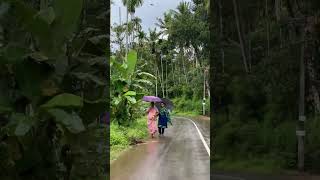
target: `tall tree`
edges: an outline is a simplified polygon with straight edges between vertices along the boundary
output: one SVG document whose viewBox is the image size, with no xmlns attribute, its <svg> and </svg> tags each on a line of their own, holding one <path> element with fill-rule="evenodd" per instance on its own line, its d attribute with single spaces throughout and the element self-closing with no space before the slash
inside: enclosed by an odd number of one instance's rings
<svg viewBox="0 0 320 180">
<path fill-rule="evenodd" d="M 127 26 L 126 43 L 126 53 L 128 52 L 129 40 L 129 14 L 131 15 L 131 19 L 133 19 L 133 18 L 136 8 L 142 6 L 143 2 L 143 0 L 122 0 L 123 5 L 125 6 L 127 11 L 126 12 L 126 22 Z"/>
</svg>

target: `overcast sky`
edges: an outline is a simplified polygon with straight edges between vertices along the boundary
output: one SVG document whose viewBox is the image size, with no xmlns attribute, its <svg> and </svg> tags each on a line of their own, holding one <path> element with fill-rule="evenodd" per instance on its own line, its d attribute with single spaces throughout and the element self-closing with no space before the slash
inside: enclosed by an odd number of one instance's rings
<svg viewBox="0 0 320 180">
<path fill-rule="evenodd" d="M 135 17 L 136 16 L 137 16 L 142 19 L 142 29 L 147 32 L 149 27 L 150 28 L 152 29 L 156 27 L 155 24 L 157 21 L 157 17 L 162 17 L 164 12 L 165 12 L 171 9 L 176 9 L 176 8 L 180 2 L 185 1 L 189 2 L 192 0 L 144 0 L 142 6 L 136 9 Z M 111 26 L 115 23 L 119 24 L 120 19 L 119 12 L 119 8 L 120 6 L 121 15 L 121 19 L 122 23 L 126 22 L 126 10 L 122 3 L 122 0 L 113 0 L 114 4 L 111 5 Z"/>
</svg>

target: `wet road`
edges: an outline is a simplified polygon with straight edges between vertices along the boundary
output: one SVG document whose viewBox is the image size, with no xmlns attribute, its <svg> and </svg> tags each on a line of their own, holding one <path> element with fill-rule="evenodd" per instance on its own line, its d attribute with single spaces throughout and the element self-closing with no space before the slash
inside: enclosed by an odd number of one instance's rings
<svg viewBox="0 0 320 180">
<path fill-rule="evenodd" d="M 259 175 L 240 173 L 223 173 L 213 172 L 211 176 L 212 179 L 217 180 L 320 180 L 320 177 L 318 176 L 308 176 L 310 175 L 301 176 L 295 175 L 297 176 L 285 176 L 277 175 L 279 176 L 271 175 Z"/>
<path fill-rule="evenodd" d="M 153 140 L 145 144 L 141 144 L 136 146 L 122 154 L 118 159 L 111 164 L 111 180 L 210 180 L 210 158 L 194 124 L 189 120 L 182 118 L 173 118 L 173 126 L 170 125 L 168 129 L 166 129 L 164 137 L 157 137 Z M 210 129 L 210 126 L 206 127 L 209 123 L 206 124 L 201 121 L 195 123 L 203 134 L 203 136 L 206 142 L 210 142 L 209 136 L 211 132 L 204 132 Z"/>
</svg>

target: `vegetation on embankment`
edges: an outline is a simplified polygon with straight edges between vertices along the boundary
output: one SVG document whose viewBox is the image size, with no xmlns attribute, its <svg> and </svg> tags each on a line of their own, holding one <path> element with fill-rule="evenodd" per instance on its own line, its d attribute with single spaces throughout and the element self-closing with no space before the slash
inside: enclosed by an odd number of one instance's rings
<svg viewBox="0 0 320 180">
<path fill-rule="evenodd" d="M 237 172 L 257 173 L 258 174 L 280 174 L 284 173 L 284 169 L 280 165 L 278 160 L 275 160 L 270 157 L 261 158 L 241 159 L 221 159 L 213 157 L 212 169 L 216 171 Z"/>
<path fill-rule="evenodd" d="M 172 115 L 181 116 L 193 116 L 202 115 L 203 112 L 202 101 L 201 99 L 193 98 L 181 97 L 183 98 L 176 98 L 172 100 L 175 106 L 174 111 L 173 109 Z M 206 101 L 205 109 L 206 115 L 209 115 L 210 106 L 210 102 L 211 101 L 207 100 Z"/>
<path fill-rule="evenodd" d="M 115 123 L 111 123 L 110 128 L 110 148 L 111 146 L 110 155 L 110 161 L 112 161 L 118 158 L 121 153 L 126 150 L 132 145 L 142 142 L 148 139 L 149 135 L 148 137 L 147 121 L 145 117 L 141 117 L 135 121 L 129 126 L 127 127 L 123 126 L 119 126 L 119 125 Z"/>
</svg>

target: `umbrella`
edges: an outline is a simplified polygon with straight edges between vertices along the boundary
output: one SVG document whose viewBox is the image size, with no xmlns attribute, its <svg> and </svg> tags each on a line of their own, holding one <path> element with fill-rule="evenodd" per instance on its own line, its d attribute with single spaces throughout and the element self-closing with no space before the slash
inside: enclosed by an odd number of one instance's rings
<svg viewBox="0 0 320 180">
<path fill-rule="evenodd" d="M 160 106 L 161 103 L 162 102 L 165 103 L 166 108 L 170 110 L 171 112 L 173 110 L 174 106 L 173 102 L 170 100 L 165 98 L 161 98 L 161 102 L 160 102 L 158 102 L 155 104 L 158 109 L 160 109 L 161 105 Z"/>
<path fill-rule="evenodd" d="M 148 102 L 162 102 L 161 98 L 154 96 L 144 96 L 142 100 Z"/>
</svg>

